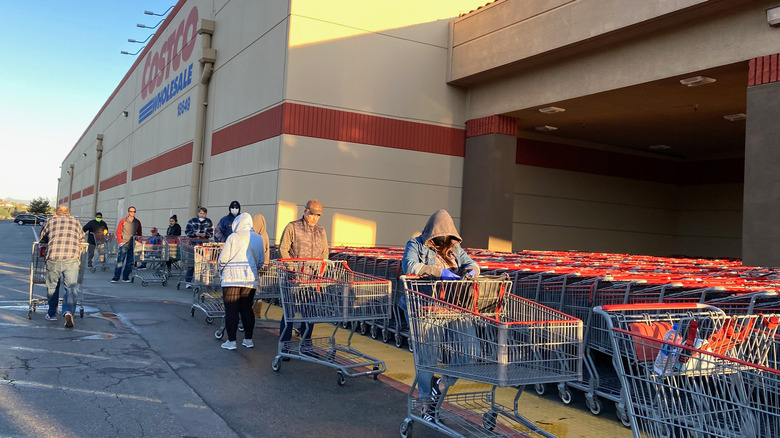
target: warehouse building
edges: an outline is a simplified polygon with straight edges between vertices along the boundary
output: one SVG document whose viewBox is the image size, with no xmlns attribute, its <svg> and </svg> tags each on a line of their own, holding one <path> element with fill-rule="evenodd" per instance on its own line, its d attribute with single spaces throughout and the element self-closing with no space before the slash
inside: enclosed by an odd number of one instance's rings
<svg viewBox="0 0 780 438">
<path fill-rule="evenodd" d="M 401 246 L 437 208 L 448 209 L 461 229 L 465 246 L 499 250 L 552 249 L 742 258 L 747 265 L 780 265 L 780 173 L 775 171 L 780 115 L 777 12 L 771 2 L 760 0 L 683 0 L 656 2 L 609 0 L 386 1 L 318 0 L 181 0 L 176 4 L 63 163 L 57 199 L 82 217 L 100 210 L 111 225 L 133 204 L 145 226 L 165 227 L 171 212 L 186 222 L 202 204 L 214 221 L 226 214 L 229 202 L 238 199 L 244 212 L 264 214 L 274 244 L 287 222 L 299 217 L 306 199 L 319 198 L 326 208 L 321 221 L 333 245 Z"/>
</svg>

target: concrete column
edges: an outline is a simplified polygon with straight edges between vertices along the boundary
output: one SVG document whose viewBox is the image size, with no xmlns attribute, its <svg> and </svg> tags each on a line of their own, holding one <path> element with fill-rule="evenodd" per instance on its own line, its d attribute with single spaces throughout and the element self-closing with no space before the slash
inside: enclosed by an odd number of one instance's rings
<svg viewBox="0 0 780 438">
<path fill-rule="evenodd" d="M 467 122 L 463 179 L 460 232 L 466 247 L 483 248 L 498 251 L 512 251 L 513 214 L 513 188 L 516 157 L 516 119 L 495 115 Z"/>
<path fill-rule="evenodd" d="M 747 90 L 747 109 L 745 155 L 745 172 L 742 238 L 742 256 L 744 265 L 757 266 L 780 266 L 780 165 L 780 88 L 777 55 L 773 55 L 774 62 L 770 69 L 765 69 L 759 58 L 751 60 L 749 86 Z"/>
</svg>

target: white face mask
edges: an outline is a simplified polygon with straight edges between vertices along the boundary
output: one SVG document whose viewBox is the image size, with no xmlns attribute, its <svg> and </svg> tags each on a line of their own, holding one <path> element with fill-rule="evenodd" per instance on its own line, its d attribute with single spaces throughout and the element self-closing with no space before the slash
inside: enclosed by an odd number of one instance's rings
<svg viewBox="0 0 780 438">
<path fill-rule="evenodd" d="M 237 215 L 239 213 L 239 209 L 237 208 L 231 208 L 230 211 L 232 215 Z"/>
<path fill-rule="evenodd" d="M 197 219 L 201 222 L 202 222 L 206 219 L 204 218 L 202 218 L 200 217 Z"/>
</svg>

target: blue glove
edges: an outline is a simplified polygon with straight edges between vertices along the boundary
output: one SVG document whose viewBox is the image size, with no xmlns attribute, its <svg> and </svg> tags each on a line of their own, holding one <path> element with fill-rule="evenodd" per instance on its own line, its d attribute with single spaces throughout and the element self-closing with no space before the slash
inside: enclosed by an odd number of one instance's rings
<svg viewBox="0 0 780 438">
<path fill-rule="evenodd" d="M 461 278 L 460 277 L 448 269 L 443 269 L 440 278 L 443 280 L 458 280 Z"/>
<path fill-rule="evenodd" d="M 470 269 L 467 273 L 470 277 L 474 278 L 475 276 L 475 271 L 474 269 Z"/>
</svg>

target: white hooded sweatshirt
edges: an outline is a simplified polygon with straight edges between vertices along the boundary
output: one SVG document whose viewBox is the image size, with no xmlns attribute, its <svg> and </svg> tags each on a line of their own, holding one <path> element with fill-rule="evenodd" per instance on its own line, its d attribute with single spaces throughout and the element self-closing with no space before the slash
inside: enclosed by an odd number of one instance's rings
<svg viewBox="0 0 780 438">
<path fill-rule="evenodd" d="M 257 270 L 264 264 L 264 255 L 262 237 L 252 230 L 252 217 L 247 213 L 242 213 L 233 220 L 232 231 L 225 242 L 219 257 L 219 267 L 221 275 L 221 286 L 226 287 L 238 287 L 257 288 L 258 284 Z"/>
</svg>

